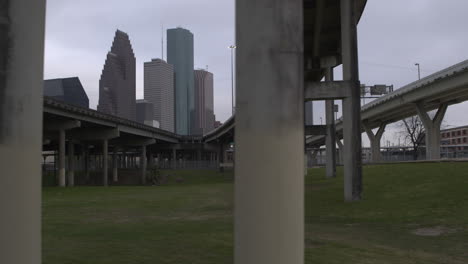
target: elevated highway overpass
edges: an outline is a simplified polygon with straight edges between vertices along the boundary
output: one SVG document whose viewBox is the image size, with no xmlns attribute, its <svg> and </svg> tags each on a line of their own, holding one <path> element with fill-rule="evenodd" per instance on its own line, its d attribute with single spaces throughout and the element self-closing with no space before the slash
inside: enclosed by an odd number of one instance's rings
<svg viewBox="0 0 468 264">
<path fill-rule="evenodd" d="M 457 104 L 468 100 L 468 59 L 457 64 L 442 70 L 398 89 L 391 93 L 362 106 L 361 111 L 362 132 L 367 132 L 370 140 L 373 151 L 373 161 L 379 161 L 380 143 L 381 134 L 374 134 L 371 130 L 377 128 L 384 130 L 386 125 L 412 116 L 419 115 L 424 125 L 427 132 L 426 145 L 429 151 L 429 159 L 440 159 L 440 124 L 449 105 Z M 325 145 L 326 135 L 314 135 L 306 138 L 306 145 L 315 147 Z M 343 138 L 343 123 L 341 119 L 336 122 L 336 132 L 338 138 Z M 428 111 L 438 110 L 434 117 L 427 115 Z"/>
</svg>

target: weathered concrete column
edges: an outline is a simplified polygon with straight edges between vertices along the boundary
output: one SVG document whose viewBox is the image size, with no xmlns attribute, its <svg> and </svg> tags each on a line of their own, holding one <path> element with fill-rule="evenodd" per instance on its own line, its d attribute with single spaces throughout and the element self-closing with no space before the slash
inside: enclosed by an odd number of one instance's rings
<svg viewBox="0 0 468 264">
<path fill-rule="evenodd" d="M 153 169 L 155 165 L 153 153 L 151 150 L 148 154 L 149 166 L 150 169 Z"/>
<path fill-rule="evenodd" d="M 146 149 L 146 145 L 142 145 L 144 146 L 141 146 L 141 155 L 140 159 L 141 171 L 141 181 L 142 185 L 145 185 L 146 183 L 146 176 L 147 164 Z"/>
<path fill-rule="evenodd" d="M 326 178 L 332 178 L 336 177 L 336 134 L 334 113 L 334 100 L 326 100 L 325 104 L 326 122 L 326 126 L 327 131 L 326 136 Z M 333 72 L 333 68 L 327 68 L 325 76 L 325 81 L 333 81 L 334 79 Z"/>
<path fill-rule="evenodd" d="M 221 142 L 219 142 L 218 157 L 218 162 L 219 172 L 224 172 L 224 167 L 223 167 L 225 160 L 225 153 L 224 144 Z"/>
<path fill-rule="evenodd" d="M 66 137 L 66 133 L 64 129 L 60 129 L 59 132 L 59 186 L 61 187 L 65 187 L 66 185 L 66 168 L 65 170 L 66 162 L 66 141 L 65 143 Z"/>
<path fill-rule="evenodd" d="M 68 185 L 69 187 L 73 187 L 74 185 L 74 172 L 75 168 L 74 151 L 74 144 L 72 140 L 69 140 L 68 147 Z"/>
<path fill-rule="evenodd" d="M 425 129 L 426 143 L 426 159 L 431 160 L 435 160 L 440 159 L 440 129 L 442 121 L 448 108 L 448 104 L 442 104 L 437 111 L 437 112 L 433 119 L 431 119 L 427 112 L 422 104 L 418 103 L 416 106 L 419 118 L 420 118 L 423 124 Z"/>
<path fill-rule="evenodd" d="M 338 147 L 339 159 L 340 164 L 343 164 L 343 158 L 344 144 L 340 141 L 342 140 L 337 139 L 336 142 Z"/>
<path fill-rule="evenodd" d="M 304 121 L 303 4 L 303 0 L 236 0 L 236 14 L 237 64 L 236 123 L 235 140 L 236 144 L 235 171 L 235 237 L 234 258 L 235 264 L 304 264 Z"/>
<path fill-rule="evenodd" d="M 381 124 L 376 134 L 373 133 L 372 129 L 369 128 L 366 124 L 367 123 L 362 124 L 365 130 L 370 142 L 371 152 L 371 160 L 373 163 L 377 163 L 382 161 L 381 150 L 381 140 L 382 136 L 385 131 L 386 125 L 385 123 Z"/>
<path fill-rule="evenodd" d="M 344 151 L 344 196 L 346 201 L 354 201 L 361 200 L 362 186 L 362 160 L 361 137 L 360 96 L 360 85 L 359 80 L 358 57 L 357 34 L 357 23 L 358 19 L 354 10 L 355 4 L 355 0 L 341 0 L 341 24 L 343 75 L 343 81 L 352 81 L 353 85 L 349 87 L 351 95 L 343 100 L 343 117 Z"/>
<path fill-rule="evenodd" d="M 85 177 L 85 181 L 87 185 L 90 181 L 90 167 L 89 146 L 86 144 L 84 144 L 83 147 L 84 165 Z"/>
<path fill-rule="evenodd" d="M 41 171 L 43 92 L 43 69 L 45 18 L 45 0 L 40 0 L 1 1 L 0 18 L 0 167 L 0 264 L 35 264 L 41 262 Z"/>
<path fill-rule="evenodd" d="M 108 140 L 106 139 L 104 140 L 103 141 L 103 151 L 102 160 L 103 176 L 102 174 L 103 180 L 103 186 L 108 186 Z"/>
<path fill-rule="evenodd" d="M 173 169 L 176 169 L 177 165 L 177 151 L 174 147 L 174 149 L 172 149 L 172 165 Z"/>
<path fill-rule="evenodd" d="M 118 182 L 118 158 L 117 156 L 118 148 L 115 146 L 114 145 L 112 158 L 113 170 L 113 182 Z"/>
</svg>

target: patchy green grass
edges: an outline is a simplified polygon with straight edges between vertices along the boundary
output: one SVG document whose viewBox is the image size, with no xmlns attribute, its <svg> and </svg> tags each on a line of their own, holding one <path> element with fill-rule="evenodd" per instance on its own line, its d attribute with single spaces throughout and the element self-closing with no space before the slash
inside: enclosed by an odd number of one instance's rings
<svg viewBox="0 0 468 264">
<path fill-rule="evenodd" d="M 43 188 L 43 257 L 46 264 L 89 263 L 232 263 L 233 253 L 233 187 L 232 174 L 198 170 L 173 172 L 168 185 L 155 187 L 111 187 Z M 324 179 L 324 169 L 311 169 L 305 181 L 306 191 L 306 263 L 364 263 L 375 264 L 398 263 L 468 263 L 468 163 L 442 163 L 438 164 L 410 164 L 369 166 L 364 168 L 364 201 L 353 203 L 343 203 L 343 180 L 341 169 L 336 179 Z M 184 179 L 181 184 L 174 181 L 179 177 Z"/>
</svg>

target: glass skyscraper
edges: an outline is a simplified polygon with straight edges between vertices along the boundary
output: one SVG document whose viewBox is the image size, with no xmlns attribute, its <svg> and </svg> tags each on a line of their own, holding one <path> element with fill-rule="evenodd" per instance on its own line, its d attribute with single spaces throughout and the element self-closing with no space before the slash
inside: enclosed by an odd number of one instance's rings
<svg viewBox="0 0 468 264">
<path fill-rule="evenodd" d="M 169 29 L 167 31 L 167 61 L 174 66 L 175 82 L 175 133 L 182 135 L 190 135 L 191 133 L 192 117 L 195 111 L 194 88 L 194 39 L 193 35 L 189 30 L 177 27 L 179 28 Z"/>
</svg>

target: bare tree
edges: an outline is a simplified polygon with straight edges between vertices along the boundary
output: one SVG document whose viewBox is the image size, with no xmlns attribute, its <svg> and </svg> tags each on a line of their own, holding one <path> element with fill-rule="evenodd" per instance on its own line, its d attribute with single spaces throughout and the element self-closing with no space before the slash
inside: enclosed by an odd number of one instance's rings
<svg viewBox="0 0 468 264">
<path fill-rule="evenodd" d="M 401 132 L 405 137 L 407 139 L 410 141 L 414 151 L 413 152 L 413 159 L 417 161 L 420 146 L 424 143 L 425 135 L 425 129 L 423 124 L 419 117 L 420 116 L 414 116 L 402 120 L 401 123 L 402 132 Z"/>
</svg>

